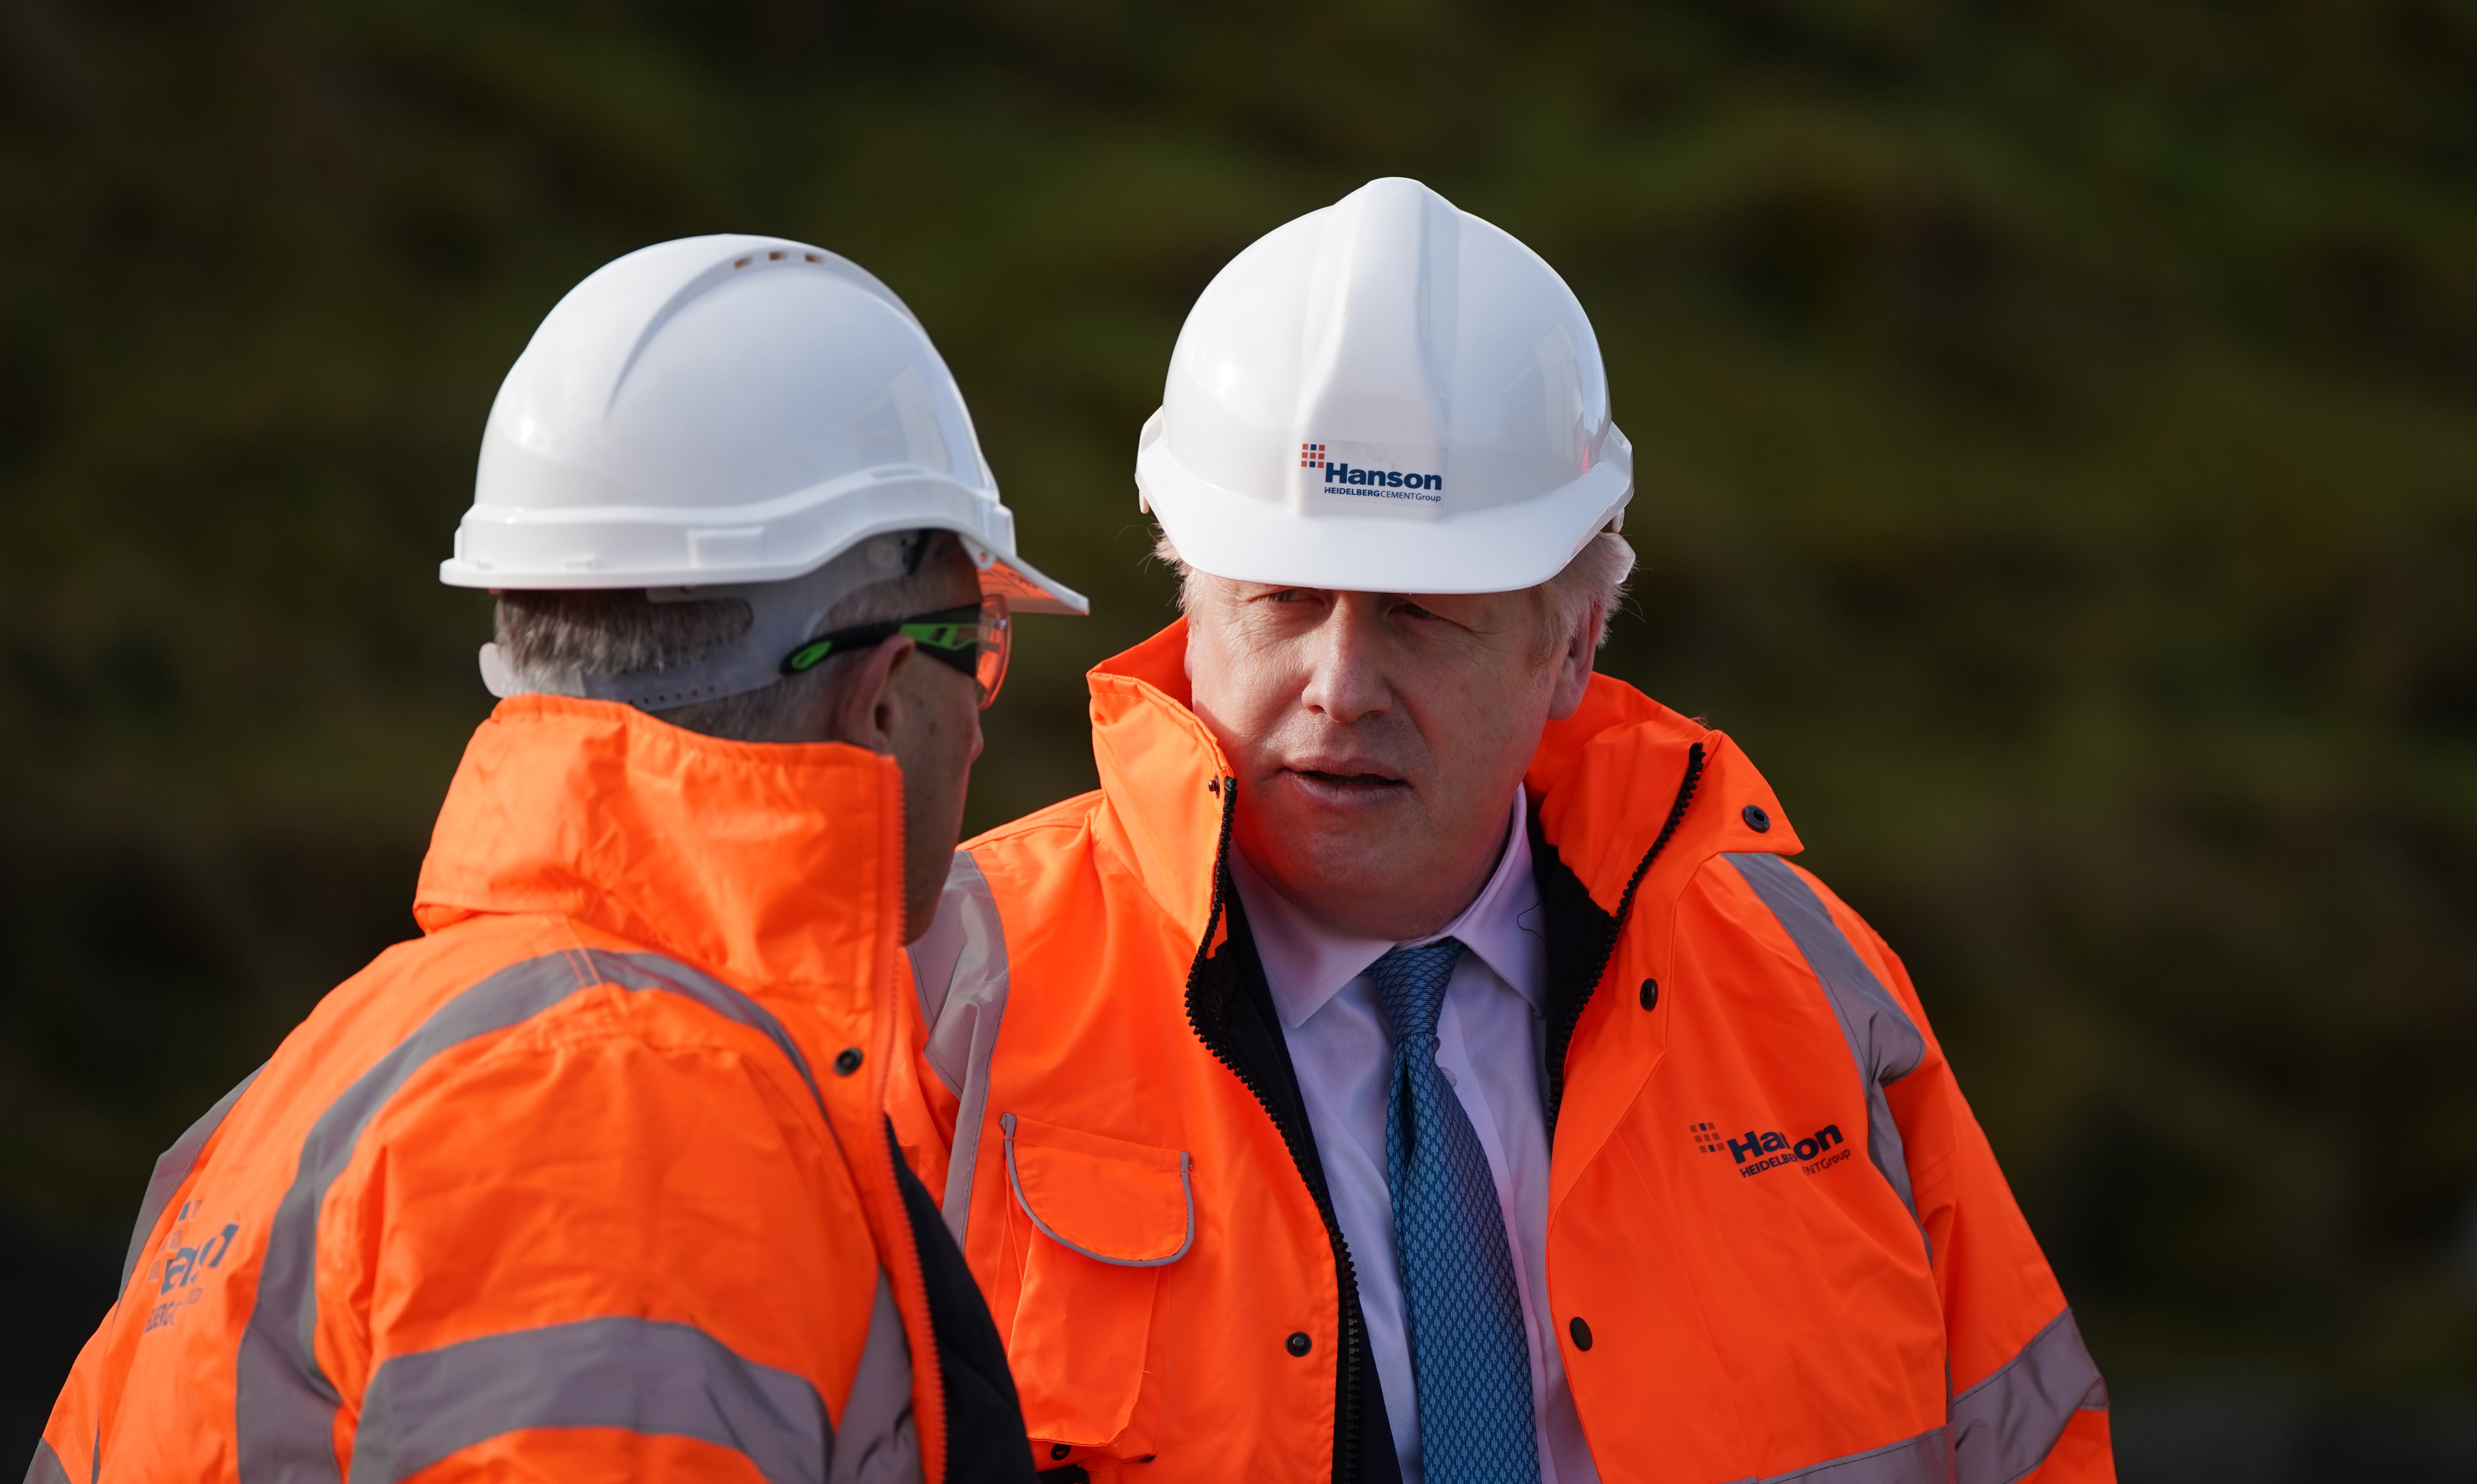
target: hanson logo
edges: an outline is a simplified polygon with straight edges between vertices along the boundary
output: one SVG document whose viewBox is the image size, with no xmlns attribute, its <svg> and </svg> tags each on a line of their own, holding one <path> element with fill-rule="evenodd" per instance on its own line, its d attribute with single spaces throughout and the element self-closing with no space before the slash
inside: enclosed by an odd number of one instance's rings
<svg viewBox="0 0 2477 1484">
<path fill-rule="evenodd" d="M 198 1303 L 206 1292 L 201 1284 L 208 1270 L 218 1270 L 240 1229 L 238 1223 L 230 1223 L 194 1245 L 183 1245 L 188 1233 L 187 1224 L 196 1202 L 185 1202 L 175 1218 L 176 1223 L 161 1248 L 162 1261 L 148 1270 L 147 1279 L 154 1280 L 160 1272 L 159 1302 L 151 1306 L 141 1335 L 175 1323 L 183 1308 Z"/>
<path fill-rule="evenodd" d="M 1831 1152 L 1844 1142 L 1837 1124 L 1828 1124 L 1809 1137 L 1793 1140 L 1778 1131 L 1746 1130 L 1740 1138 L 1724 1135 L 1708 1121 L 1689 1125 L 1689 1131 L 1700 1152 L 1717 1155 L 1724 1146 L 1734 1160 L 1739 1176 L 1747 1177 L 1790 1164 L 1803 1164 L 1812 1174 L 1846 1159 L 1851 1151 L 1845 1146 Z"/>
<path fill-rule="evenodd" d="M 1303 442 L 1301 446 L 1301 468 L 1322 468 L 1325 488 L 1331 492 L 1390 498 L 1402 498 L 1436 503 L 1441 500 L 1440 492 L 1443 487 L 1442 475 L 1357 466 L 1329 456 L 1326 443 Z"/>
</svg>

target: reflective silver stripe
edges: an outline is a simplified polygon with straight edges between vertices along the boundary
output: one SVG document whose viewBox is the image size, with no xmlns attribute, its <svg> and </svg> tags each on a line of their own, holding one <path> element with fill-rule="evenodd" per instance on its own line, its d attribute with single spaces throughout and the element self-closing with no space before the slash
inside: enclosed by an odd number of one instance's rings
<svg viewBox="0 0 2477 1484">
<path fill-rule="evenodd" d="M 1952 1450 L 1947 1429 L 1938 1428 L 1896 1444 L 1809 1466 L 1786 1473 L 1763 1476 L 1759 1484 L 1954 1484 Z"/>
<path fill-rule="evenodd" d="M 1914 1070 L 1924 1058 L 1924 1041 L 1915 1024 L 1870 970 L 1831 917 L 1824 903 L 1783 859 L 1769 854 L 1734 853 L 1725 855 L 1777 918 L 1814 972 L 1839 1020 L 1867 1094 L 1869 1157 L 1915 1219 L 1916 1210 L 1899 1131 L 1882 1089 Z"/>
<path fill-rule="evenodd" d="M 1006 1008 L 1010 978 L 1004 928 L 988 883 L 968 850 L 956 851 L 933 927 L 909 950 L 928 1035 L 925 1057 L 960 1103 L 940 1210 L 959 1249 L 965 1240 L 980 1137 L 987 1115 L 989 1066 Z"/>
<path fill-rule="evenodd" d="M 594 1427 L 696 1439 L 732 1448 L 747 1457 L 771 1484 L 824 1484 L 832 1443 L 824 1403 L 807 1378 L 755 1363 L 690 1325 L 617 1316 L 481 1337 L 436 1349 L 391 1357 L 378 1368 L 364 1391 L 350 1484 L 394 1484 L 465 1447 L 523 1429 Z"/>
<path fill-rule="evenodd" d="M 1177 1251 L 1161 1258 L 1138 1260 L 1110 1257 L 1088 1249 L 1054 1231 L 1031 1206 L 1024 1195 L 1015 1161 L 1015 1114 L 1008 1113 L 1001 1116 L 1005 1163 L 1011 1189 L 1019 1207 L 1041 1234 L 1070 1250 L 1107 1265 L 1133 1268 L 1147 1268 L 1164 1266 L 1181 1260 L 1192 1246 L 1196 1226 L 1191 1182 L 1191 1154 L 1180 1150 L 1180 1178 L 1188 1211 L 1185 1237 Z"/>
<path fill-rule="evenodd" d="M 861 1363 L 842 1410 L 826 1484 L 918 1484 L 922 1477 L 912 1396 L 913 1374 L 908 1337 L 887 1275 L 881 1270 Z"/>
<path fill-rule="evenodd" d="M 2076 1411 L 2107 1408 L 2109 1395 L 2068 1307 L 2002 1367 L 1957 1396 L 1951 1408 L 1961 1484 L 2011 1484 L 2042 1464 Z"/>
<path fill-rule="evenodd" d="M 38 1439 L 38 1446 L 25 1477 L 25 1484 L 70 1484 L 69 1477 L 63 1463 L 47 1440 Z"/>
<path fill-rule="evenodd" d="M 238 1474 L 248 1484 L 336 1484 L 341 1475 L 331 1430 L 341 1398 L 314 1357 L 318 1319 L 314 1273 L 320 1210 L 327 1191 L 351 1160 L 363 1129 L 414 1072 L 438 1055 L 475 1038 L 513 1027 L 583 990 L 601 985 L 679 994 L 766 1035 L 788 1055 L 814 1096 L 817 1087 L 805 1059 L 780 1021 L 746 995 L 691 968 L 652 954 L 611 954 L 580 949 L 521 962 L 489 976 L 446 1003 L 349 1087 L 318 1118 L 304 1140 L 296 1175 L 269 1222 L 254 1308 L 239 1344 L 235 1384 Z"/>
<path fill-rule="evenodd" d="M 124 1262 L 121 1288 L 125 1293 L 141 1261 L 154 1229 L 174 1194 L 191 1171 L 202 1149 L 242 1094 L 263 1069 L 263 1064 L 228 1092 L 158 1158 L 149 1181 Z"/>
<path fill-rule="evenodd" d="M 714 1013 L 764 1034 L 792 1064 L 823 1117 L 825 1110 L 818 1085 L 802 1050 L 779 1019 L 740 991 L 688 966 L 653 953 L 613 953 L 578 950 L 593 977 L 589 982 L 611 984 L 635 992 L 650 991 L 676 994 L 694 1000 Z"/>
</svg>

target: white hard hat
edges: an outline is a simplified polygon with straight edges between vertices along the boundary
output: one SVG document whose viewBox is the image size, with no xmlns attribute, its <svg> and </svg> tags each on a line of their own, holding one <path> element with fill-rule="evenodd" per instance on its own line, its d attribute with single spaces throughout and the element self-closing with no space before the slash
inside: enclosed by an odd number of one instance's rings
<svg viewBox="0 0 2477 1484">
<path fill-rule="evenodd" d="M 695 589 L 735 588 L 802 577 L 883 533 L 925 529 L 955 531 L 982 568 L 982 587 L 1018 611 L 1085 614 L 1087 599 L 1024 563 L 956 384 L 922 327 L 891 290 L 851 262 L 817 247 L 773 238 L 721 234 L 664 242 L 628 254 L 588 276 L 555 306 L 503 382 L 485 427 L 473 505 L 463 516 L 440 577 L 451 586 L 499 589 Z"/>
<path fill-rule="evenodd" d="M 1241 252 L 1208 286 L 1188 317 L 1171 359 L 1163 403 L 1140 434 L 1136 482 L 1182 559 L 1205 572 L 1239 580 L 1339 590 L 1425 592 L 1514 591 L 1552 578 L 1597 531 L 1617 521 L 1633 491 L 1631 445 L 1611 420 L 1604 369 L 1593 331 L 1571 290 L 1547 264 L 1513 237 L 1412 180 L 1387 177 L 1273 231 Z"/>
</svg>

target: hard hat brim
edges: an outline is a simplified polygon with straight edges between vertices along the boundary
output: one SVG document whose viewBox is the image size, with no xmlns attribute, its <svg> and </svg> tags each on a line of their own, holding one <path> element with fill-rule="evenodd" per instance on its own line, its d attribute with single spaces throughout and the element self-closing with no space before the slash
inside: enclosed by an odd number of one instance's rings
<svg viewBox="0 0 2477 1484">
<path fill-rule="evenodd" d="M 1018 556 L 993 552 L 980 546 L 968 534 L 964 539 L 977 561 L 982 561 L 981 585 L 985 594 L 1005 597 L 1012 612 L 1081 616 L 1089 615 L 1089 601 L 1086 596 L 1042 573 Z"/>
<path fill-rule="evenodd" d="M 717 586 L 786 580 L 805 575 L 872 536 L 911 529 L 947 529 L 962 537 L 982 572 L 984 590 L 1005 596 L 1016 612 L 1085 616 L 1090 607 L 1084 595 L 1041 572 L 1014 551 L 1012 514 L 989 494 L 928 469 L 873 469 L 755 505 L 686 512 L 639 505 L 577 506 L 532 509 L 478 504 L 468 510 L 456 534 L 456 554 L 439 566 L 443 584 L 469 588 L 568 591 Z"/>
<path fill-rule="evenodd" d="M 1467 511 L 1356 517 L 1329 513 L 1304 514 L 1288 504 L 1242 496 L 1202 480 L 1182 466 L 1162 440 L 1152 440 L 1138 453 L 1137 483 L 1183 561 L 1199 570 L 1231 580 L 1338 591 L 1447 593 L 1512 591 L 1534 587 L 1554 577 L 1594 535 L 1619 518 L 1634 490 L 1630 457 L 1607 461 L 1555 490 L 1513 504 Z M 1611 441 L 1623 449 L 1622 434 Z"/>
</svg>

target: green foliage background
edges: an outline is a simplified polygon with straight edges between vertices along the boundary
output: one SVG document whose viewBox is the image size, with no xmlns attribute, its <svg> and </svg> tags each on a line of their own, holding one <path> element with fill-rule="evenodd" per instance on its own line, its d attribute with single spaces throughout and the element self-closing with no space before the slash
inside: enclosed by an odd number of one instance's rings
<svg viewBox="0 0 2477 1484">
<path fill-rule="evenodd" d="M 1079 672 L 1169 616 L 1129 476 L 1135 440 L 1191 296 L 1247 240 L 1378 174 L 1414 174 L 1532 243 L 1565 274 L 1597 322 L 1642 483 L 1628 527 L 1648 566 L 1606 667 L 1736 735 L 1780 787 L 1819 868 L 1901 948 L 2121 1397 L 2152 1378 L 2228 1372 L 2329 1396 L 2471 1396 L 2477 1372 L 2477 9 L 2466 0 L 2061 0 L 2003 7 L 1952 0 L 1365 0 L 1162 6 L 1079 0 L 136 2 L 12 0 L 0 33 L 0 1212 L 51 1232 L 106 1232 L 131 1210 L 153 1155 L 363 956 L 400 936 L 431 813 L 486 697 L 473 671 L 488 601 L 436 585 L 495 383 L 555 298 L 600 262 L 656 239 L 721 229 L 784 233 L 851 254 L 907 296 L 950 357 L 1034 558 L 1096 598 L 1092 619 L 1028 621 L 972 805 L 982 825 L 1089 785 Z"/>
</svg>

